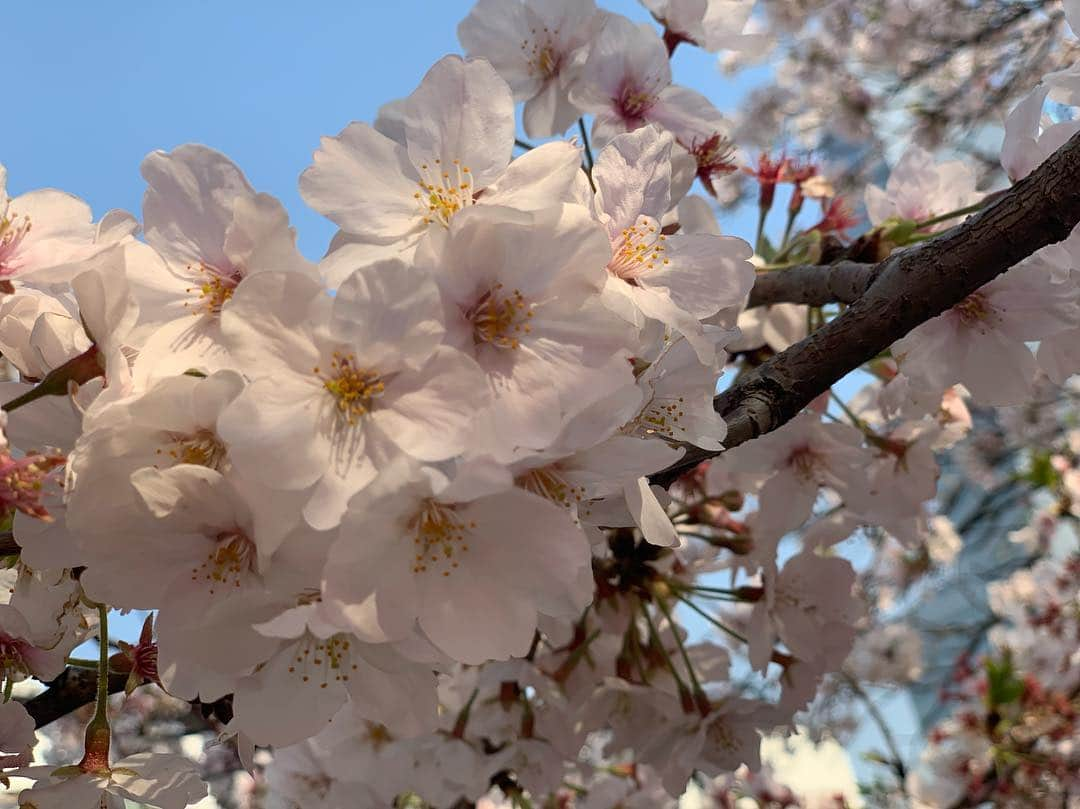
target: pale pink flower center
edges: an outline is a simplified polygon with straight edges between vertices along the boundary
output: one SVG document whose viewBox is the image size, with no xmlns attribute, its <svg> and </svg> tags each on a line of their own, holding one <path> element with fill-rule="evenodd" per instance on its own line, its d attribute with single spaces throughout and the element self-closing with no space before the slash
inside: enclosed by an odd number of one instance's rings
<svg viewBox="0 0 1080 809">
<path fill-rule="evenodd" d="M 657 227 L 648 220 L 640 220 L 636 224 L 624 229 L 613 245 L 613 257 L 606 268 L 611 274 L 633 285 L 638 285 L 637 279 L 659 265 L 667 265 L 671 261 L 665 257 L 667 237 L 659 233 Z"/>
<path fill-rule="evenodd" d="M 823 463 L 823 459 L 819 453 L 809 446 L 802 446 L 793 450 L 788 457 L 786 464 L 799 478 L 805 481 L 812 481 L 816 479 L 817 470 Z"/>
<path fill-rule="evenodd" d="M 580 503 L 584 495 L 584 488 L 579 486 L 573 486 L 566 481 L 557 465 L 553 464 L 548 466 L 531 470 L 515 480 L 518 486 L 566 508 L 575 503 Z"/>
<path fill-rule="evenodd" d="M 4 633 L 0 633 L 0 675 L 7 677 L 18 674 L 27 675 L 30 671 L 26 658 L 26 651 L 32 646 L 25 639 L 13 637 Z"/>
<path fill-rule="evenodd" d="M 966 326 L 973 326 L 996 318 L 997 312 L 982 292 L 974 292 L 951 309 L 959 316 L 962 323 Z"/>
<path fill-rule="evenodd" d="M 467 523 L 458 515 L 455 506 L 427 500 L 410 525 L 414 533 L 414 557 L 412 570 L 415 574 L 441 569 L 442 576 L 449 576 L 452 570 L 458 568 L 460 555 L 468 552 L 469 529 L 475 528 L 475 522 Z"/>
<path fill-rule="evenodd" d="M 17 215 L 19 214 L 10 213 L 0 218 L 0 277 L 14 275 L 16 268 L 12 260 L 18 252 L 19 247 L 31 229 L 31 223 L 28 217 Z"/>
<path fill-rule="evenodd" d="M 501 283 L 497 283 L 488 291 L 482 294 L 476 302 L 465 313 L 465 317 L 472 324 L 474 344 L 486 343 L 499 348 L 516 349 L 520 347 L 520 339 L 531 332 L 530 320 L 533 316 L 532 307 L 517 289 L 507 292 Z"/>
<path fill-rule="evenodd" d="M 177 433 L 170 434 L 171 443 L 168 449 L 158 449 L 156 454 L 167 454 L 176 464 L 191 464 L 205 467 L 223 472 L 227 461 L 227 451 L 225 445 L 213 431 L 206 429 L 200 429 L 191 434 Z"/>
<path fill-rule="evenodd" d="M 219 588 L 238 589 L 242 587 L 245 580 L 255 573 L 257 564 L 257 549 L 254 543 L 245 533 L 239 530 L 220 532 L 215 538 L 216 543 L 200 566 L 192 569 L 192 581 L 203 581 L 209 586 L 209 592 L 212 596 Z"/>
<path fill-rule="evenodd" d="M 329 372 L 324 375 L 320 367 L 315 367 L 312 372 L 322 380 L 323 387 L 333 398 L 338 415 L 350 426 L 357 424 L 361 418 L 367 415 L 374 409 L 376 402 L 385 392 L 385 382 L 377 372 L 359 365 L 354 355 L 334 352 L 330 361 Z"/>
<path fill-rule="evenodd" d="M 456 159 L 452 161 L 452 168 L 448 170 L 442 164 L 440 159 L 435 159 L 433 167 L 425 163 L 419 167 L 420 178 L 418 182 L 420 190 L 413 195 L 420 208 L 424 223 L 429 225 L 437 222 L 447 228 L 454 214 L 473 204 L 475 191 L 471 171 Z"/>
<path fill-rule="evenodd" d="M 676 439 L 676 431 L 681 429 L 681 420 L 685 416 L 684 403 L 684 397 L 662 397 L 654 396 L 641 412 L 635 421 L 635 428 L 632 433 L 643 437 L 659 436 L 670 439 Z"/>
<path fill-rule="evenodd" d="M 232 296 L 240 282 L 244 280 L 244 274 L 236 269 L 221 270 L 203 261 L 196 266 L 188 265 L 188 270 L 198 285 L 183 290 L 189 294 L 198 293 L 198 298 L 193 302 L 189 301 L 184 304 L 185 308 L 191 309 L 191 313 L 197 317 L 204 315 L 216 316 L 221 314 L 221 308 Z"/>
<path fill-rule="evenodd" d="M 641 120 L 657 101 L 657 95 L 648 89 L 639 86 L 633 83 L 627 82 L 622 87 L 615 102 L 617 110 L 622 118 L 627 121 L 632 122 Z"/>
<path fill-rule="evenodd" d="M 289 673 L 298 676 L 302 683 L 315 683 L 321 688 L 327 688 L 330 682 L 346 683 L 358 666 L 352 662 L 351 651 L 352 642 L 348 635 L 338 634 L 324 640 L 309 635 L 297 646 L 294 658 L 288 669 Z"/>
<path fill-rule="evenodd" d="M 521 50 L 526 54 L 529 74 L 538 76 L 543 79 L 549 79 L 557 74 L 561 65 L 562 57 L 553 44 L 551 37 L 558 37 L 559 30 L 550 31 L 546 26 L 540 32 L 532 28 L 533 40 L 524 40 L 521 45 Z"/>
</svg>

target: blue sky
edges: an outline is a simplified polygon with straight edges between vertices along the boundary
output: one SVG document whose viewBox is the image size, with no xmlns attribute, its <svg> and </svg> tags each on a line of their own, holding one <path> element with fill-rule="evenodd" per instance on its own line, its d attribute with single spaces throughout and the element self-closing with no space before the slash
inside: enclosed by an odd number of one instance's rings
<svg viewBox="0 0 1080 809">
<path fill-rule="evenodd" d="M 4 13 L 4 113 L 0 133 L 0 162 L 8 166 L 10 193 L 48 186 L 61 188 L 88 200 L 97 215 L 113 207 L 139 212 L 143 187 L 138 167 L 145 153 L 189 142 L 201 142 L 228 154 L 247 174 L 255 188 L 281 197 L 298 229 L 301 249 L 312 259 L 322 254 L 333 230 L 330 224 L 305 207 L 296 190 L 297 175 L 307 166 L 322 134 L 335 134 L 352 120 L 372 120 L 381 103 L 410 93 L 429 66 L 446 53 L 459 51 L 455 28 L 472 6 L 471 0 L 398 0 L 392 3 L 354 2 L 295 3 L 282 0 L 187 1 L 182 3 L 53 4 L 10 3 Z M 685 46 L 676 52 L 676 80 L 704 92 L 722 109 L 732 109 L 747 88 L 751 75 L 731 81 L 720 74 L 713 56 Z M 631 0 L 615 0 L 601 5 L 639 20 L 650 19 L 642 6 Z M 741 216 L 724 230 L 752 237 L 753 220 Z M 751 77 L 760 82 L 768 73 L 759 69 Z"/>
</svg>

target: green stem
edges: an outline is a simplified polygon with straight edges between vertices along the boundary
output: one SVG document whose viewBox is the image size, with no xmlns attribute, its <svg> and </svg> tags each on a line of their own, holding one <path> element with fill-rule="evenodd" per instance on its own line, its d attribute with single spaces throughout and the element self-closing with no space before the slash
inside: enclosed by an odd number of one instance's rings
<svg viewBox="0 0 1080 809">
<path fill-rule="evenodd" d="M 521 139 L 515 138 L 514 145 L 526 151 L 529 151 L 537 147 Z"/>
<path fill-rule="evenodd" d="M 67 665 L 79 668 L 97 670 L 100 661 L 83 658 L 69 657 L 65 661 Z"/>
<path fill-rule="evenodd" d="M 93 722 L 107 722 L 107 718 L 109 691 L 109 648 L 108 625 L 108 607 L 103 604 L 97 604 L 99 620 L 99 657 L 97 665 L 98 672 L 97 693 L 95 711 Z"/>
<path fill-rule="evenodd" d="M 843 400 L 835 392 L 830 389 L 830 395 L 843 412 L 852 422 L 854 426 L 864 433 L 870 432 L 869 428 L 864 421 L 854 414 Z"/>
<path fill-rule="evenodd" d="M 452 731 L 454 738 L 462 739 L 470 716 L 471 710 L 479 692 L 479 688 L 474 688 L 467 702 L 459 712 Z"/>
<path fill-rule="evenodd" d="M 787 248 L 790 238 L 798 213 L 797 211 L 789 211 L 788 217 L 784 231 L 781 246 L 782 250 Z"/>
<path fill-rule="evenodd" d="M 5 682 L 3 696 L 3 702 L 6 703 L 10 702 L 12 696 L 14 681 L 10 676 L 5 678 Z"/>
<path fill-rule="evenodd" d="M 748 639 L 736 631 L 719 622 L 716 618 L 707 613 L 690 600 L 682 596 L 677 596 L 677 598 L 692 609 L 717 628 L 734 638 L 744 643 L 749 643 Z"/>
<path fill-rule="evenodd" d="M 979 202 L 969 206 L 917 222 L 915 226 L 916 231 L 962 216 L 977 212 L 987 205 L 987 200 L 985 199 Z"/>
<path fill-rule="evenodd" d="M 584 157 L 584 163 L 582 168 L 585 173 L 591 188 L 595 194 L 596 186 L 592 176 L 592 171 L 595 163 L 589 140 L 583 116 L 578 118 L 578 126 L 583 145 Z"/>
<path fill-rule="evenodd" d="M 656 602 L 659 608 L 662 612 L 667 620 L 681 657 L 690 679 L 695 697 L 699 694 L 705 694 L 690 660 L 684 644 L 676 626 L 670 611 L 665 601 L 660 598 L 656 598 Z"/>
<path fill-rule="evenodd" d="M 595 164 L 594 158 L 592 153 L 586 126 L 583 117 L 579 117 L 578 122 L 578 127 L 582 139 L 587 169 L 590 174 Z"/>
<path fill-rule="evenodd" d="M 768 210 L 763 207 L 759 209 L 759 216 L 756 233 L 755 246 L 755 253 L 760 256 L 764 257 L 764 231 Z"/>
<path fill-rule="evenodd" d="M 648 611 L 646 604 L 642 601 L 641 606 L 641 611 L 645 618 L 649 631 L 651 637 L 658 648 L 665 662 L 665 664 L 670 671 L 678 686 L 680 692 L 689 692 L 685 684 L 682 680 L 673 661 L 667 651 L 663 643 Z"/>
</svg>

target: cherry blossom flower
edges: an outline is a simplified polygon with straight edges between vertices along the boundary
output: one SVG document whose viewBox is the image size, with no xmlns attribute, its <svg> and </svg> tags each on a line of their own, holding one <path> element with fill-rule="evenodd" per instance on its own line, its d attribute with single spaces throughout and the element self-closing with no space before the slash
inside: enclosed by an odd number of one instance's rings
<svg viewBox="0 0 1080 809">
<path fill-rule="evenodd" d="M 459 470 L 452 481 L 441 480 L 434 472 L 402 479 L 390 471 L 351 502 L 340 539 L 333 545 L 324 574 L 324 606 L 331 622 L 347 626 L 364 641 L 376 643 L 405 638 L 417 623 L 433 644 L 457 661 L 474 663 L 526 654 L 540 613 L 563 618 L 576 617 L 592 595 L 588 542 L 565 509 L 520 488 L 513 488 L 508 473 L 476 462 Z M 489 609 L 492 602 L 504 605 L 500 610 Z"/>
<path fill-rule="evenodd" d="M 756 0 L 642 0 L 644 4 L 658 21 L 665 27 L 664 41 L 671 53 L 679 43 L 686 42 L 713 52 L 725 49 L 747 49 L 752 45 L 761 48 L 766 38 L 745 33 Z"/>
<path fill-rule="evenodd" d="M 904 374 L 933 390 L 942 390 L 956 383 L 963 384 L 979 404 L 1000 406 L 1020 403 L 1028 397 L 1037 368 L 1035 357 L 1025 343 L 1045 338 L 1077 326 L 1080 321 L 1080 307 L 1077 302 L 1078 291 L 1074 283 L 1056 281 L 1045 261 L 1033 256 L 981 288 L 943 314 L 924 323 L 893 345 L 893 351 Z"/>
<path fill-rule="evenodd" d="M 723 131 L 725 126 L 721 116 L 706 98 L 687 88 L 672 84 L 672 75 L 667 50 L 662 39 L 649 27 L 636 25 L 625 17 L 610 14 L 594 40 L 576 81 L 570 92 L 570 101 L 581 109 L 594 115 L 592 137 L 597 146 L 606 145 L 617 133 L 631 131 L 651 122 L 660 125 L 681 139 L 684 132 Z"/>
<path fill-rule="evenodd" d="M 259 745 L 290 745 L 323 731 L 347 701 L 353 714 L 402 736 L 413 736 L 432 731 L 436 725 L 435 677 L 430 664 L 411 662 L 386 644 L 368 644 L 323 622 L 318 616 L 318 600 L 305 598 L 300 605 L 256 626 L 261 635 L 283 639 L 271 658 L 251 675 L 238 680 L 234 694 L 234 726 Z"/>
<path fill-rule="evenodd" d="M 417 254 L 417 266 L 428 271 L 438 284 L 444 302 L 447 343 L 472 357 L 486 374 L 493 404 L 478 416 L 469 449 L 508 462 L 520 451 L 544 450 L 574 415 L 632 380 L 629 356 L 635 345 L 632 326 L 605 306 L 601 297 L 610 250 L 602 231 L 583 206 L 567 205 L 529 213 L 493 206 L 479 206 L 456 217 L 439 249 L 424 250 Z"/>
<path fill-rule="evenodd" d="M 860 446 L 860 433 L 844 424 L 825 424 L 809 413 L 794 419 L 779 430 L 742 445 L 735 450 L 732 461 L 741 472 L 773 472 L 761 488 L 759 516 L 755 528 L 763 537 L 778 537 L 803 523 L 810 514 L 821 486 L 832 488 L 847 505 L 857 509 L 869 500 L 863 469 L 871 458 Z"/>
<path fill-rule="evenodd" d="M 359 780 L 344 781 L 336 779 L 324 770 L 327 759 L 315 740 L 308 740 L 299 744 L 280 748 L 275 751 L 274 766 L 268 769 L 266 777 L 267 783 L 275 795 L 279 795 L 294 803 L 299 809 L 354 809 L 358 806 L 379 805 L 379 801 L 391 802 L 397 795 L 380 796 L 371 788 L 376 785 Z"/>
<path fill-rule="evenodd" d="M 845 663 L 845 669 L 861 681 L 886 684 L 903 684 L 917 681 L 923 672 L 923 648 L 921 636 L 917 630 L 906 624 L 897 622 L 878 627 L 859 636 L 851 653 Z"/>
<path fill-rule="evenodd" d="M 1051 88 L 1045 84 L 1040 84 L 1021 100 L 1008 115 L 1004 124 L 1005 133 L 1001 154 L 1001 164 L 1011 180 L 1015 182 L 1025 177 L 1080 129 L 1080 123 L 1073 121 L 1063 121 L 1059 123 L 1043 125 L 1043 107 Z"/>
<path fill-rule="evenodd" d="M 32 676 L 46 682 L 59 675 L 64 670 L 66 654 L 78 643 L 74 638 L 66 638 L 60 624 L 50 625 L 44 622 L 33 628 L 19 609 L 11 604 L 0 604 L 0 668 L 5 679 L 10 678 L 17 680 Z"/>
<path fill-rule="evenodd" d="M 569 100 L 568 92 L 574 74 L 604 18 L 592 0 L 542 0 L 538 2 L 480 0 L 458 27 L 458 37 L 469 56 L 487 59 L 510 87 L 515 101 L 524 101 L 523 122 L 526 134 L 531 137 L 550 137 L 565 132 L 581 113 Z"/>
<path fill-rule="evenodd" d="M 95 243 L 96 232 L 89 206 L 81 200 L 67 193 L 53 189 L 36 190 L 11 199 L 6 192 L 7 170 L 0 163 L 0 294 L 14 292 L 13 281 L 52 284 L 62 283 L 70 280 L 78 263 L 109 245 Z"/>
<path fill-rule="evenodd" d="M 165 753 L 139 753 L 122 759 L 101 771 L 84 772 L 76 766 L 57 768 L 51 765 L 34 766 L 12 771 L 7 775 L 37 779 L 36 785 L 19 793 L 19 807 L 34 809 L 122 809 L 128 801 L 161 809 L 183 809 L 207 796 L 207 786 L 200 779 L 193 762 L 183 756 Z"/>
<path fill-rule="evenodd" d="M 31 762 L 33 749 L 37 742 L 34 721 L 23 705 L 15 701 L 0 703 L 0 765 L 3 769 L 26 766 Z"/>
<path fill-rule="evenodd" d="M 910 145 L 891 171 L 884 189 L 871 185 L 865 190 L 865 203 L 868 216 L 873 225 L 880 225 L 892 219 L 920 222 L 977 203 L 982 196 L 976 189 L 976 176 L 974 171 L 962 161 L 935 162 L 933 154 L 915 145 Z M 955 222 L 947 221 L 926 228 L 926 232 L 936 232 L 952 226 Z"/>
<path fill-rule="evenodd" d="M 552 143 L 533 149 L 511 163 L 514 136 L 514 111 L 510 89 L 487 61 L 448 56 L 436 63 L 403 106 L 404 143 L 399 144 L 365 124 L 353 122 L 336 137 L 324 138 L 313 163 L 300 177 L 301 192 L 308 204 L 334 221 L 345 233 L 344 241 L 367 260 L 392 257 L 410 258 L 424 233 L 445 229 L 460 211 L 478 205 L 505 205 L 524 211 L 572 200 L 571 192 L 580 172 L 580 150 L 567 143 Z M 322 267 L 328 284 L 335 286 L 344 279 L 334 263 Z"/>
<path fill-rule="evenodd" d="M 185 463 L 164 470 L 145 468 L 133 474 L 131 479 L 145 506 L 141 518 L 133 517 L 125 534 L 110 532 L 89 535 L 86 541 L 90 563 L 80 579 L 88 597 L 123 608 L 158 608 L 158 675 L 171 693 L 215 699 L 232 690 L 230 679 L 269 659 L 280 643 L 253 630 L 253 625 L 279 614 L 281 600 L 312 587 L 330 537 L 301 525 L 281 541 L 272 556 L 260 556 L 249 505 L 217 471 Z"/>
<path fill-rule="evenodd" d="M 618 136 L 600 153 L 593 174 L 597 189 L 594 206 L 598 219 L 605 225 L 614 255 L 608 265 L 608 290 L 628 299 L 636 320 L 650 317 L 681 333 L 694 346 L 702 363 L 709 364 L 715 359 L 715 345 L 705 337 L 700 321 L 725 308 L 742 305 L 754 280 L 753 269 L 748 261 L 752 251 L 741 239 L 703 234 L 663 235 L 659 220 L 674 202 L 671 195 L 671 150 L 675 140 L 652 126 L 644 126 L 636 131 Z"/>
<path fill-rule="evenodd" d="M 767 567 L 763 576 L 764 598 L 755 603 L 750 617 L 749 654 L 751 665 L 762 671 L 772 659 L 775 640 L 780 639 L 796 658 L 809 663 L 846 656 L 855 638 L 855 622 L 859 616 L 860 602 L 851 594 L 856 576 L 850 562 L 844 559 L 823 557 L 809 551 L 805 551 L 786 561 L 777 576 Z"/>
<path fill-rule="evenodd" d="M 223 315 L 223 329 L 236 364 L 252 381 L 219 417 L 218 430 L 228 446 L 231 459 L 241 473 L 272 489 L 312 489 L 302 513 L 311 525 L 322 529 L 336 526 L 349 498 L 375 478 L 379 467 L 401 451 L 427 461 L 444 461 L 463 451 L 469 427 L 488 396 L 478 364 L 462 352 L 440 345 L 444 330 L 438 290 L 429 276 L 395 262 L 385 262 L 356 271 L 331 300 L 316 283 L 298 274 L 265 273 L 251 279 Z M 291 459 L 285 468 L 266 463 L 268 452 Z"/>
<path fill-rule="evenodd" d="M 135 364 L 138 378 L 179 373 L 195 367 L 207 372 L 230 366 L 220 333 L 220 315 L 241 282 L 253 273 L 268 271 L 314 274 L 314 267 L 299 254 L 285 209 L 274 197 L 254 191 L 238 167 L 223 155 L 207 147 L 188 144 L 169 153 L 154 151 L 142 163 L 142 173 L 148 184 L 143 204 L 146 239 L 153 251 L 145 250 L 144 258 L 129 268 L 129 277 L 141 311 L 135 339 L 142 344 L 140 361 Z"/>
</svg>

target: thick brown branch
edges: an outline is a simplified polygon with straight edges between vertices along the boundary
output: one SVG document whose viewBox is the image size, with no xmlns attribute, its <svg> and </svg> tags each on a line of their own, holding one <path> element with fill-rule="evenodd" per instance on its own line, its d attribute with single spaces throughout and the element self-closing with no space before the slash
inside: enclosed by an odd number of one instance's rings
<svg viewBox="0 0 1080 809">
<path fill-rule="evenodd" d="M 845 261 L 828 265 L 801 265 L 780 270 L 762 271 L 758 273 L 749 299 L 748 308 L 783 303 L 790 303 L 820 306 L 830 303 L 853 303 L 865 293 L 875 278 L 876 265 Z"/>
<path fill-rule="evenodd" d="M 97 672 L 90 669 L 69 667 L 55 679 L 48 683 L 48 689 L 24 703 L 25 707 L 35 722 L 35 727 L 40 728 L 62 717 L 83 706 L 95 702 L 97 679 Z M 114 673 L 109 676 L 109 693 L 117 693 L 123 691 L 127 680 L 127 674 Z"/>
<path fill-rule="evenodd" d="M 0 557 L 18 555 L 21 551 L 20 546 L 15 541 L 12 531 L 0 531 Z"/>
<path fill-rule="evenodd" d="M 800 342 L 753 369 L 715 399 L 714 405 L 728 423 L 726 446 L 730 448 L 780 427 L 800 412 L 811 400 L 918 326 L 956 304 L 983 285 L 1044 246 L 1064 240 L 1080 221 L 1080 134 L 1076 134 L 1035 171 L 967 221 L 919 245 L 897 252 L 873 269 L 875 278 L 864 295 L 837 317 Z M 717 453 L 691 447 L 679 463 L 653 477 L 655 482 L 668 486 L 677 476 Z"/>
</svg>

